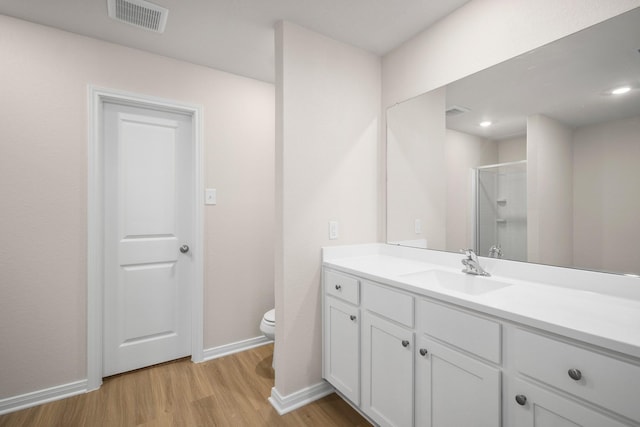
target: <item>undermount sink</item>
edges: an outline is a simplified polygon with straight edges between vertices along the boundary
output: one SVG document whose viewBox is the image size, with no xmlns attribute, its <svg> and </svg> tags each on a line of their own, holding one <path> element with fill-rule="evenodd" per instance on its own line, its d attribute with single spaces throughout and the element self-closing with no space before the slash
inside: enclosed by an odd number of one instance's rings
<svg viewBox="0 0 640 427">
<path fill-rule="evenodd" d="M 480 276 L 476 276 L 462 273 L 456 273 L 439 270 L 429 270 L 401 275 L 400 277 L 408 283 L 423 286 L 437 286 L 449 290 L 464 293 L 471 295 L 478 295 L 497 290 L 512 285 L 512 284 Z"/>
</svg>

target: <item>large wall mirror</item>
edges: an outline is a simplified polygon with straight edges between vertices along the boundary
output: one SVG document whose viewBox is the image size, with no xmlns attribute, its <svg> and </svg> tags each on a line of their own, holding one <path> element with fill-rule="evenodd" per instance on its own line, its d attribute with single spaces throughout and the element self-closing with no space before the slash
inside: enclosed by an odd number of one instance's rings
<svg viewBox="0 0 640 427">
<path fill-rule="evenodd" d="M 640 275 L 640 7 L 631 11 L 458 81 L 390 107 L 387 112 L 387 243 L 449 251 L 470 247 L 483 256 L 609 272 Z"/>
</svg>

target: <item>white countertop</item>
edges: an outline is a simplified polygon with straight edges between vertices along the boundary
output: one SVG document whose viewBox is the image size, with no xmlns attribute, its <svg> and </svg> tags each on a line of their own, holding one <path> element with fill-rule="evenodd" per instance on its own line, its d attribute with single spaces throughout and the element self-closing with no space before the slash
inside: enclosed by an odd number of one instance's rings
<svg viewBox="0 0 640 427">
<path fill-rule="evenodd" d="M 324 251 L 323 263 L 327 267 L 360 276 L 370 280 L 474 310 L 528 326 L 541 329 L 634 357 L 640 358 L 640 300 L 571 287 L 528 281 L 513 277 L 493 276 L 489 279 L 510 283 L 510 286 L 477 295 L 473 295 L 448 289 L 434 284 L 414 284 L 403 275 L 430 270 L 438 270 L 464 275 L 459 268 L 454 268 L 451 262 L 442 263 L 401 256 L 390 255 L 371 249 L 375 245 L 367 245 L 360 255 L 357 250 L 347 251 Z M 640 286 L 640 281 L 630 281 L 631 286 Z M 455 257 L 462 259 L 462 255 L 448 254 Z M 393 247 L 382 252 L 394 252 Z M 407 255 L 405 248 L 400 255 Z M 436 255 L 441 258 L 447 255 Z"/>
</svg>

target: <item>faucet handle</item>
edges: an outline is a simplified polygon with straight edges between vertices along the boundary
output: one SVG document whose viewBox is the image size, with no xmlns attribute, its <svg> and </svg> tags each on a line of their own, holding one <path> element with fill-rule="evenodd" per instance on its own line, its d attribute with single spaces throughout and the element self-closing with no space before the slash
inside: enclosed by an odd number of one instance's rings
<svg viewBox="0 0 640 427">
<path fill-rule="evenodd" d="M 466 256 L 470 259 L 472 259 L 475 254 L 474 250 L 472 249 L 460 249 L 460 253 L 464 254 Z"/>
</svg>

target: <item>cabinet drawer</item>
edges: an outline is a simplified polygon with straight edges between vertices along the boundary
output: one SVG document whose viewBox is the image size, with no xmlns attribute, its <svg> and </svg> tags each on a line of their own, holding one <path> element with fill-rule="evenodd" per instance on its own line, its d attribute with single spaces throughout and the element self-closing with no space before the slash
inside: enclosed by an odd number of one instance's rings
<svg viewBox="0 0 640 427">
<path fill-rule="evenodd" d="M 514 336 L 514 352 L 516 369 L 523 374 L 623 415 L 640 423 L 640 408 L 637 391 L 640 383 L 640 366 L 536 334 L 518 329 Z M 579 371 L 579 375 L 573 374 L 580 379 L 572 379 L 568 373 L 573 369 Z"/>
<path fill-rule="evenodd" d="M 328 270 L 324 270 L 324 276 L 325 292 L 330 295 L 351 303 L 357 305 L 359 304 L 359 280 L 354 277 Z"/>
<path fill-rule="evenodd" d="M 501 363 L 501 327 L 500 323 L 425 300 L 419 300 L 417 311 L 417 326 L 418 330 L 445 342 L 495 363 Z"/>
<path fill-rule="evenodd" d="M 412 296 L 384 287 L 367 282 L 363 283 L 363 304 L 365 308 L 371 311 L 409 327 L 413 327 L 414 321 L 414 304 Z"/>
</svg>

